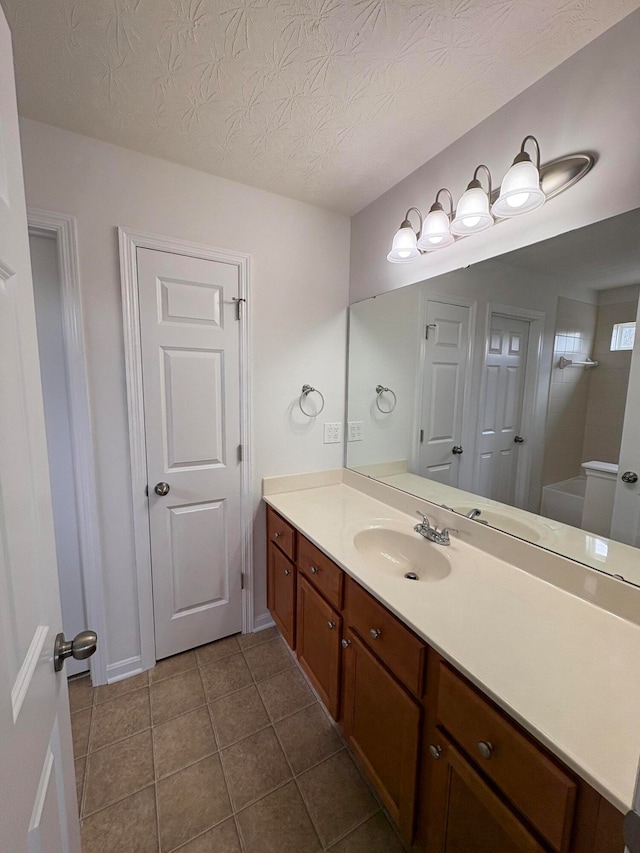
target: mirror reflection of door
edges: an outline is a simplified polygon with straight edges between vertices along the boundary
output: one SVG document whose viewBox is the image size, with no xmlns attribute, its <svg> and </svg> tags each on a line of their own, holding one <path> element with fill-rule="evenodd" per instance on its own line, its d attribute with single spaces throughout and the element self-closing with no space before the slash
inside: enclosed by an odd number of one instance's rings
<svg viewBox="0 0 640 853">
<path fill-rule="evenodd" d="M 453 487 L 463 487 L 470 467 L 470 452 L 464 456 L 464 411 L 470 359 L 469 323 L 470 307 L 446 303 L 429 299 L 426 304 L 425 321 L 425 343 L 422 373 L 422 397 L 418 454 L 418 474 Z"/>
<path fill-rule="evenodd" d="M 478 440 L 473 491 L 478 494 L 504 503 L 515 504 L 517 479 L 520 474 L 519 461 L 522 443 L 522 419 L 530 322 L 493 313 L 491 317 L 490 328 L 486 347 Z"/>
</svg>

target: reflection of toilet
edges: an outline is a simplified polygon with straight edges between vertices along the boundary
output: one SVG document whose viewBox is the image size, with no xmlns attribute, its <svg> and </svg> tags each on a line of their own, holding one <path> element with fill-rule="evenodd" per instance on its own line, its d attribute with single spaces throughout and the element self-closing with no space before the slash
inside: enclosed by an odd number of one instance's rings
<svg viewBox="0 0 640 853">
<path fill-rule="evenodd" d="M 593 461 L 582 463 L 587 479 L 581 526 L 584 530 L 606 537 L 610 535 L 611 522 L 618 469 L 618 464 Z"/>
<path fill-rule="evenodd" d="M 618 464 L 593 461 L 581 464 L 586 476 L 580 476 L 564 481 L 543 486 L 541 515 L 577 527 L 598 535 L 609 537 L 618 469 Z"/>
</svg>

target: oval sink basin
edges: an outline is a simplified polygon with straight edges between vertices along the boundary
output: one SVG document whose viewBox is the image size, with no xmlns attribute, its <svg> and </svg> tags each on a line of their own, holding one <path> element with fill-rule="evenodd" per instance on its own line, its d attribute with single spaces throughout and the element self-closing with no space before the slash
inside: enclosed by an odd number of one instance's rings
<svg viewBox="0 0 640 853">
<path fill-rule="evenodd" d="M 481 510 L 481 514 L 477 520 L 487 522 L 490 526 L 515 536 L 529 541 L 534 543 L 540 541 L 542 537 L 541 532 L 532 526 L 505 513 L 495 510 L 491 507 L 477 507 Z M 451 508 L 456 512 L 465 515 L 474 508 L 472 505 L 456 505 Z"/>
<path fill-rule="evenodd" d="M 427 541 L 418 534 L 411 534 L 383 527 L 377 527 L 364 529 L 355 534 L 353 541 L 357 550 L 372 566 L 388 574 L 402 578 L 411 573 L 418 577 L 410 579 L 428 582 L 440 580 L 450 575 L 451 566 L 447 557 L 438 550 L 441 546 Z"/>
</svg>

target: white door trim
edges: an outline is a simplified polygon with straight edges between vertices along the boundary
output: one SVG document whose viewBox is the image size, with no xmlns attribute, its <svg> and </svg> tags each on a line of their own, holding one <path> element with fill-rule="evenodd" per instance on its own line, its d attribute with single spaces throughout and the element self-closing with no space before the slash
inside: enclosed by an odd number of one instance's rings
<svg viewBox="0 0 640 853">
<path fill-rule="evenodd" d="M 146 497 L 147 477 L 143 392 L 141 336 L 140 332 L 136 250 L 140 247 L 235 265 L 238 269 L 239 283 L 239 298 L 243 299 L 240 324 L 240 435 L 244 453 L 241 476 L 242 571 L 244 579 L 242 624 L 244 633 L 254 630 L 253 596 L 252 521 L 250 506 L 251 483 L 250 478 L 250 401 L 248 300 L 249 296 L 249 255 L 164 236 L 118 227 L 122 298 L 130 457 L 132 480 L 132 498 L 140 638 L 140 670 L 150 669 L 156 662 L 155 651 L 148 502 Z"/>
<path fill-rule="evenodd" d="M 484 399 L 486 388 L 485 368 L 492 315 L 495 314 L 529 322 L 529 335 L 523 397 L 522 424 L 530 424 L 530 433 L 533 437 L 521 445 L 521 452 L 519 456 L 516 477 L 515 502 L 517 507 L 531 511 L 532 495 L 538 487 L 542 462 L 546 413 L 546 407 L 540 405 L 541 396 L 538 392 L 543 348 L 545 313 L 530 309 L 489 302 L 486 313 L 484 341 L 483 366 L 480 393 L 480 402 Z M 478 428 L 476 427 L 474 454 L 474 465 L 476 461 L 478 435 Z M 475 423 L 479 424 L 480 408 Z"/>
<path fill-rule="evenodd" d="M 65 366 L 69 397 L 69 412 L 72 441 L 73 470 L 87 627 L 97 632 L 99 640 L 97 650 L 89 661 L 92 683 L 98 685 L 107 683 L 107 669 L 106 652 L 108 646 L 104 602 L 101 543 L 94 456 L 89 399 L 78 257 L 76 219 L 70 215 L 28 207 L 27 214 L 29 233 L 55 237 L 61 290 L 62 326 Z"/>
</svg>

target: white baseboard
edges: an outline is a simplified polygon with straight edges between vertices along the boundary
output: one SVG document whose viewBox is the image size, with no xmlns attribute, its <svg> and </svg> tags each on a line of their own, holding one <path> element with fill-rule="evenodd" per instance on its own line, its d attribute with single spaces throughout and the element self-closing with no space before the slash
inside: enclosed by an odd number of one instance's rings
<svg viewBox="0 0 640 853">
<path fill-rule="evenodd" d="M 140 655 L 136 656 L 107 665 L 107 683 L 109 684 L 117 682 L 141 673 L 144 671 L 142 667 Z"/>
<path fill-rule="evenodd" d="M 274 626 L 274 622 L 269 611 L 265 611 L 264 613 L 254 619 L 254 632 L 258 632 Z"/>
</svg>

